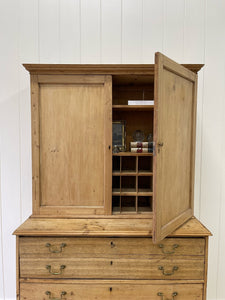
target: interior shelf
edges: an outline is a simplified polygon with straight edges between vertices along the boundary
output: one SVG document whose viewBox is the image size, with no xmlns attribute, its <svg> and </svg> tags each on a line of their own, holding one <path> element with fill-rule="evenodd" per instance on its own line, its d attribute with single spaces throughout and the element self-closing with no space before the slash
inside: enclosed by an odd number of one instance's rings
<svg viewBox="0 0 225 300">
<path fill-rule="evenodd" d="M 134 172 L 132 171 L 113 171 L 112 175 L 115 176 L 153 176 L 153 172 L 143 171 Z"/>
<path fill-rule="evenodd" d="M 112 195 L 115 196 L 140 196 L 138 195 L 143 196 L 153 196 L 153 192 L 150 190 L 141 189 L 137 191 L 136 191 L 132 189 L 113 189 L 112 191 Z"/>
<path fill-rule="evenodd" d="M 153 196 L 153 193 L 151 189 L 139 189 L 137 193 L 137 195 L 142 196 Z"/>
<path fill-rule="evenodd" d="M 118 153 L 113 153 L 113 156 L 153 156 L 153 153 L 139 153 L 125 152 L 120 152 Z"/>
<path fill-rule="evenodd" d="M 114 105 L 112 106 L 113 110 L 130 111 L 139 111 L 154 110 L 154 105 Z"/>
</svg>

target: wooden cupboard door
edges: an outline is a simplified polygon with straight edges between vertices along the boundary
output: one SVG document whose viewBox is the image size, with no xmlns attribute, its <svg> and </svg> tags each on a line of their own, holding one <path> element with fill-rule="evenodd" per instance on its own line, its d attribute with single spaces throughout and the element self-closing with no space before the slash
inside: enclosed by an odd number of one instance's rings
<svg viewBox="0 0 225 300">
<path fill-rule="evenodd" d="M 154 201 L 153 210 L 154 214 L 153 231 L 153 241 L 157 243 L 180 226 L 193 215 L 193 199 L 194 177 L 195 151 L 196 96 L 197 84 L 197 75 L 184 67 L 176 63 L 160 53 L 156 53 L 155 62 L 155 100 L 154 133 L 155 148 L 154 165 L 154 179 L 153 183 L 154 195 Z"/>
<path fill-rule="evenodd" d="M 111 107 L 112 103 L 111 76 L 67 75 L 33 75 L 31 79 L 32 87 L 32 107 L 33 161 L 33 213 L 44 215 L 70 215 L 111 214 L 111 179 L 109 175 L 111 168 L 112 114 Z"/>
</svg>

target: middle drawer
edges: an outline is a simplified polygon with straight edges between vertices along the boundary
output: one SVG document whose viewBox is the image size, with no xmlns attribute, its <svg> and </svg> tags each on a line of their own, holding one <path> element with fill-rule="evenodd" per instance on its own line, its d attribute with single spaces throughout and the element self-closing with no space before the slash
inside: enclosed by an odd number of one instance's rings
<svg viewBox="0 0 225 300">
<path fill-rule="evenodd" d="M 135 258 L 117 258 L 113 259 L 105 258 L 63 258 L 59 259 L 43 258 L 38 259 L 30 258 L 20 258 L 20 277 L 39 278 L 71 278 L 76 279 L 80 278 L 111 279 L 185 279 L 202 280 L 204 277 L 204 257 L 194 257 L 182 257 L 170 258 L 160 257 L 148 259 Z"/>
</svg>

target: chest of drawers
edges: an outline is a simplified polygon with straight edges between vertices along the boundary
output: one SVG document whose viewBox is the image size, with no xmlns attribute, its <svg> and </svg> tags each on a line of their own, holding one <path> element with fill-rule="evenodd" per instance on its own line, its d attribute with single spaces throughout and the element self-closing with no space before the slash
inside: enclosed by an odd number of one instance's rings
<svg viewBox="0 0 225 300">
<path fill-rule="evenodd" d="M 18 250 L 18 299 L 23 300 L 50 299 L 54 300 L 63 299 L 71 300 L 76 299 L 120 299 L 189 300 L 206 299 L 207 251 L 208 236 L 210 233 L 195 218 L 189 221 L 160 244 L 153 244 L 147 221 L 145 227 L 142 227 L 140 222 L 132 221 L 129 227 L 133 228 L 132 233 L 126 230 L 128 220 L 108 220 L 104 219 L 96 221 L 52 219 L 52 220 L 31 218 L 16 230 Z"/>
</svg>

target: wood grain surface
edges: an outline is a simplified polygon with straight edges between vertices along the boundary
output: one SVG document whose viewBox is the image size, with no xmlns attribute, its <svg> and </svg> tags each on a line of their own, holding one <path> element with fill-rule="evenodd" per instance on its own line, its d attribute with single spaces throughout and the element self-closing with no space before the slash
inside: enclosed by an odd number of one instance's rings
<svg viewBox="0 0 225 300">
<path fill-rule="evenodd" d="M 154 300 L 161 300 L 157 293 L 163 293 L 166 299 L 172 299 L 172 293 L 178 293 L 177 299 L 188 300 L 202 300 L 203 284 L 180 284 L 176 283 L 164 285 L 158 283 L 156 284 L 152 281 L 142 283 L 142 281 L 121 281 L 116 283 L 113 281 L 101 281 L 92 282 L 88 281 L 80 283 L 80 281 L 75 281 L 69 284 L 63 283 L 54 284 L 46 282 L 44 283 L 21 283 L 21 300 L 37 300 L 42 299 L 46 300 L 49 299 L 46 295 L 46 291 L 50 291 L 52 295 L 50 296 L 60 298 L 62 291 L 66 291 L 66 300 L 82 300 L 86 299 L 91 300 L 107 300 L 111 299 L 122 300 L 136 299 L 147 300 L 151 299 Z M 138 298 L 134 298 L 134 295 L 138 295 Z"/>
<path fill-rule="evenodd" d="M 20 237 L 20 258 L 54 258 L 87 257 L 110 257 L 121 258 L 126 256 L 131 258 L 135 256 L 144 258 L 158 256 L 172 257 L 181 256 L 203 256 L 205 251 L 205 238 L 166 238 L 161 244 L 157 245 L 153 244 L 151 238 L 93 238 L 79 237 L 75 238 L 71 237 L 66 238 L 58 237 Z"/>
</svg>

